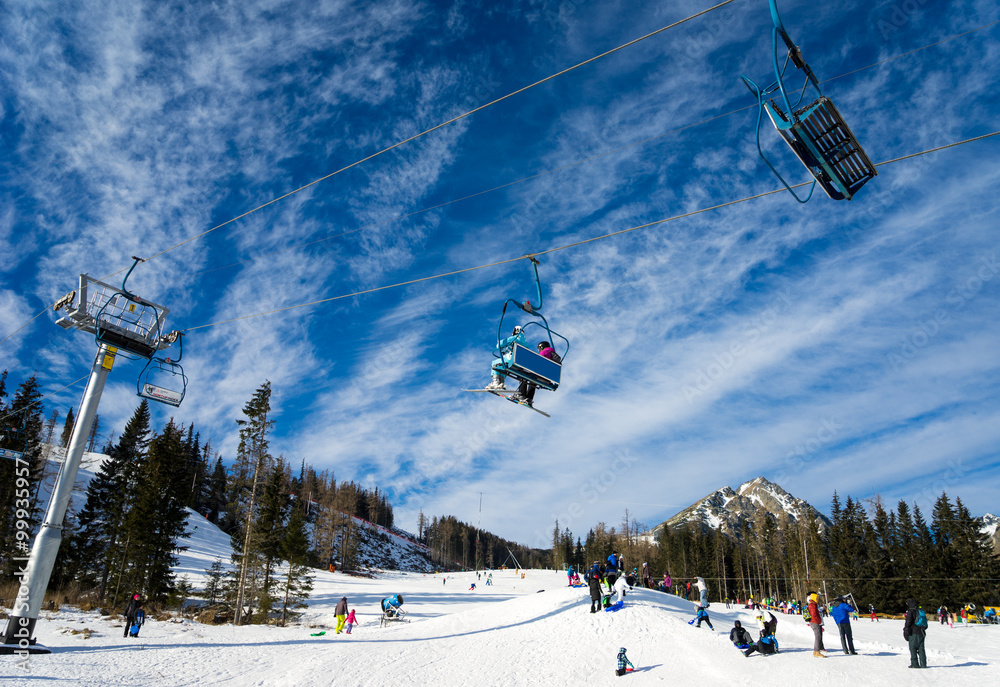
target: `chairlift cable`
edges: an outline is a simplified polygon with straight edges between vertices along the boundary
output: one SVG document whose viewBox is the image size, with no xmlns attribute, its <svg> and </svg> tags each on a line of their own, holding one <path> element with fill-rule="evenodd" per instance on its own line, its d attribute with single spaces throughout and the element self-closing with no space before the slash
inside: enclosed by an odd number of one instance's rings
<svg viewBox="0 0 1000 687">
<path fill-rule="evenodd" d="M 86 379 L 91 375 L 89 371 L 87 374 L 55 391 L 49 393 L 38 398 L 25 406 L 20 410 L 8 414 L 0 417 L 0 421 L 1 421 L 18 414 L 23 410 L 29 408 L 34 405 L 39 403 L 45 399 L 55 395 L 70 387 L 75 385 Z"/>
<path fill-rule="evenodd" d="M 368 294 L 390 289 L 506 264 L 575 247 L 673 221 L 776 194 L 783 192 L 787 189 L 783 186 L 780 188 L 662 219 L 564 245 L 517 257 L 391 284 L 266 311 L 201 325 L 194 326 L 179 330 L 183 333 L 195 330 L 257 317 L 284 312 L 300 308 Z M 874 164 L 878 167 L 996 136 L 1000 134 L 1000 130 L 989 133 Z M 792 185 L 791 188 L 798 188 L 814 183 L 810 181 Z"/>
<path fill-rule="evenodd" d="M 577 166 L 690 129 L 721 119 L 755 107 L 750 104 L 689 124 L 579 160 L 464 196 L 366 225 L 343 232 L 287 247 L 268 251 L 247 259 L 193 273 L 200 275 L 249 263 L 262 258 L 309 246 L 401 220 L 467 200 Z M 870 69 L 918 52 L 976 32 L 1000 23 L 1000 19 L 970 30 L 868 65 L 818 82 L 823 84 Z"/>
<path fill-rule="evenodd" d="M 271 200 L 170 247 L 150 256 L 148 260 L 158 257 L 282 200 L 363 163 L 428 134 L 535 87 L 652 37 L 721 8 L 736 0 L 725 0 L 720 3 L 592 57 L 475 108 L 398 142 Z M 105 278 L 113 277 L 120 273 L 123 269 Z"/>
<path fill-rule="evenodd" d="M 199 275 L 244 264 L 264 257 L 334 239 L 443 207 L 544 176 L 576 166 L 692 128 L 747 110 L 755 106 L 751 104 L 635 142 L 580 160 L 465 196 L 378 222 L 365 225 L 349 231 L 290 247 L 267 252 L 253 258 L 193 273 Z M 820 81 L 823 84 L 861 72 L 971 34 L 998 24 L 1000 19 L 967 31 L 851 71 Z M 48 306 L 0 340 L 1 345 L 47 311 Z M 102 281 L 112 278 L 122 271 L 121 270 L 101 278 Z"/>
</svg>

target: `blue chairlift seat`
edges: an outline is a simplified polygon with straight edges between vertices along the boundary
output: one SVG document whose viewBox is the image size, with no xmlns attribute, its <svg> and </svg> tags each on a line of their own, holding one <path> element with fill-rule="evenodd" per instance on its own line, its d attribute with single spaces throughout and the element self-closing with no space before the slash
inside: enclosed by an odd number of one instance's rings
<svg viewBox="0 0 1000 687">
<path fill-rule="evenodd" d="M 538 354 L 521 345 L 515 345 L 511 359 L 507 367 L 506 373 L 510 376 L 523 381 L 533 383 L 539 388 L 554 391 L 558 388 L 561 376 L 561 364 Z"/>
<path fill-rule="evenodd" d="M 155 307 L 121 293 L 116 293 L 102 306 L 95 317 L 95 330 L 97 341 L 135 354 L 145 358 L 149 358 L 157 351 L 156 344 L 160 334 L 160 313 Z"/>
<path fill-rule="evenodd" d="M 816 101 L 795 111 L 792 118 L 787 117 L 774 100 L 765 103 L 765 107 L 773 124 L 790 148 L 817 181 L 830 198 L 836 200 L 850 200 L 862 186 L 877 175 L 876 169 L 833 103 L 828 97 L 820 96 Z"/>
</svg>

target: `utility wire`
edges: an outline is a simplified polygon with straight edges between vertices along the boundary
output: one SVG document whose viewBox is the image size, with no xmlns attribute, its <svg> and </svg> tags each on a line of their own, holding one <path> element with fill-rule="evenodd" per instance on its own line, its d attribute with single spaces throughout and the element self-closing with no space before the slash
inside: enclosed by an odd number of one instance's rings
<svg viewBox="0 0 1000 687">
<path fill-rule="evenodd" d="M 506 264 L 575 247 L 673 221 L 776 194 L 786 191 L 784 187 L 773 190 L 654 221 L 530 254 L 429 276 L 313 301 L 187 328 L 179 331 L 185 332 L 291 310 L 347 298 L 359 296 L 390 289 Z M 875 164 L 876 167 L 882 166 L 1000 135 L 1000 131 L 994 132 L 914 153 Z M 808 185 L 811 181 L 790 186 L 793 189 Z"/>
<path fill-rule="evenodd" d="M 690 129 L 719 120 L 757 106 L 755 102 L 745 106 L 670 130 L 664 133 L 618 147 L 590 157 L 563 165 L 458 198 L 342 232 L 299 244 L 266 252 L 250 258 L 193 273 L 199 275 L 237 266 L 270 256 L 302 248 L 401 220 L 467 200 L 577 166 Z M 876 67 L 996 25 L 1000 20 L 993 22 L 915 49 L 818 82 L 823 84 Z"/>
<path fill-rule="evenodd" d="M 50 393 L 40 397 L 17 411 L 9 413 L 1 417 L 0 416 L 0 422 L 12 416 L 19 415 L 24 410 L 39 403 L 45 399 L 51 397 L 80 382 L 89 377 L 89 371 L 86 375 Z"/>
<path fill-rule="evenodd" d="M 150 256 L 147 260 L 153 259 L 271 205 L 365 162 L 471 115 L 556 78 L 612 54 L 730 4 L 736 0 L 725 0 L 720 3 L 663 27 L 633 40 L 576 64 L 450 119 L 403 140 L 284 194 L 160 252 Z M 121 269 L 110 277 L 125 270 Z"/>
<path fill-rule="evenodd" d="M 201 271 L 194 274 L 203 274 L 247 263 L 267 256 L 300 248 L 341 237 L 367 229 L 397 221 L 419 214 L 460 202 L 518 184 L 522 183 L 595 160 L 630 148 L 642 145 L 655 140 L 729 116 L 753 107 L 755 105 L 751 104 L 703 120 L 668 131 L 662 134 L 641 140 L 585 159 L 548 170 L 462 197 L 385 220 L 367 225 L 338 234 L 321 238 L 306 243 L 261 254 L 253 258 Z M 819 82 L 822 84 L 852 75 L 860 72 L 916 53 L 921 51 L 971 34 L 993 26 L 1000 23 L 1000 20 L 995 21 L 915 49 L 845 73 Z M 252 213 L 302 189 L 298 189 L 257 208 L 206 231 L 184 242 L 186 243 L 235 221 L 241 217 Z M 48 305 L 28 321 L 0 340 L 1 345 L 46 312 Z M 108 279 L 121 273 L 122 269 L 118 271 L 101 278 L 101 281 Z M 156 255 L 160 255 L 183 244 L 177 245 Z M 638 39 L 634 43 L 654 34 L 650 34 Z M 599 55 L 591 60 L 597 59 L 604 55 Z M 479 108 L 488 107 L 492 102 Z M 321 181 L 328 177 L 324 177 L 315 182 Z M 628 45 L 627 45 L 614 49 L 617 50 Z M 669 26 L 659 30 L 666 30 Z M 577 67 L 570 67 L 568 71 Z M 710 8 L 707 12 L 716 8 Z M 520 90 L 526 90 L 530 86 Z M 404 141 L 396 145 L 401 145 Z"/>
</svg>

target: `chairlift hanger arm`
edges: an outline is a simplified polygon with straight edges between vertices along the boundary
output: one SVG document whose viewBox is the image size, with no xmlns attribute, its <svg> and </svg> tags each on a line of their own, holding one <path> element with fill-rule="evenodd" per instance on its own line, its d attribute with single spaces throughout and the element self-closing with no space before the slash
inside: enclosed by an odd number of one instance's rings
<svg viewBox="0 0 1000 687">
<path fill-rule="evenodd" d="M 543 302 L 542 292 L 538 270 L 539 261 L 532 255 L 525 256 L 531 261 L 534 271 L 538 301 L 537 305 L 532 305 L 530 301 L 526 301 L 522 304 L 517 304 L 520 309 L 529 314 L 534 314 L 541 310 Z"/>
<path fill-rule="evenodd" d="M 122 282 L 122 292 L 130 298 L 134 299 L 137 297 L 126 289 L 126 284 L 127 280 L 137 265 L 141 262 L 145 262 L 144 259 L 136 256 L 132 256 L 134 262 L 127 272 Z"/>
</svg>

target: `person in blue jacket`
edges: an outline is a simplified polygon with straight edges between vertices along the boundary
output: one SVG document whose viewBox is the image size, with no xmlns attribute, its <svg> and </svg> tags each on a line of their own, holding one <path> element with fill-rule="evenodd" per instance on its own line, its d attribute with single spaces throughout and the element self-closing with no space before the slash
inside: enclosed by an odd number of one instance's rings
<svg viewBox="0 0 1000 687">
<path fill-rule="evenodd" d="M 499 342 L 499 352 L 501 357 L 494 360 L 491 367 L 492 377 L 491 382 L 484 388 L 487 390 L 506 390 L 504 372 L 512 360 L 514 347 L 517 343 L 526 347 L 526 340 L 521 326 L 514 326 L 511 336 Z"/>
<path fill-rule="evenodd" d="M 850 622 L 850 617 L 854 609 L 842 596 L 838 596 L 834 601 L 831 607 L 831 614 L 838 628 L 841 642 L 844 653 L 848 655 L 857 655 L 853 643 L 852 629 Z"/>
<path fill-rule="evenodd" d="M 617 557 L 615 553 L 611 553 L 607 559 L 605 580 L 610 593 L 613 590 L 614 584 L 617 578 L 618 568 Z"/>
</svg>

